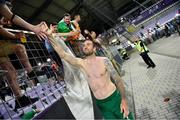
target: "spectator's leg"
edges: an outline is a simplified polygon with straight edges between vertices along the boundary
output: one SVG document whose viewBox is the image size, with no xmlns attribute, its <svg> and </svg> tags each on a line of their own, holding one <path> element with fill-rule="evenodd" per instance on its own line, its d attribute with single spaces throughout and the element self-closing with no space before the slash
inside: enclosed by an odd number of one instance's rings
<svg viewBox="0 0 180 120">
<path fill-rule="evenodd" d="M 32 84 L 35 85 L 38 83 L 37 77 L 36 76 L 28 59 L 27 52 L 26 51 L 26 47 L 25 49 L 24 45 L 18 44 L 16 44 L 13 49 L 14 49 L 14 50 L 20 61 L 25 68 L 27 72 L 29 77 L 32 78 L 33 78 Z"/>
<path fill-rule="evenodd" d="M 11 63 L 8 59 L 7 57 L 7 62 L 0 63 L 0 67 L 4 70 L 5 70 L 9 71 L 7 73 L 7 81 L 9 85 L 12 89 L 15 96 L 18 98 L 22 96 L 19 85 L 17 81 L 17 76 L 16 71 L 12 64 Z M 0 59 L 2 59 L 1 57 Z"/>
<path fill-rule="evenodd" d="M 29 62 L 25 47 L 23 46 L 25 45 L 18 44 L 17 43 L 14 49 L 14 50 L 20 61 L 24 66 L 28 73 L 32 71 L 32 67 L 30 63 Z"/>
<path fill-rule="evenodd" d="M 7 74 L 7 79 L 8 85 L 12 88 L 14 95 L 18 97 L 22 96 L 19 85 L 17 81 L 17 74 L 15 69 L 11 63 L 9 57 L 7 56 L 13 53 L 13 51 L 12 46 L 15 44 L 10 43 L 6 42 L 8 41 L 0 40 L 0 66 L 3 70 L 7 70 L 8 71 Z"/>
<path fill-rule="evenodd" d="M 7 81 L 9 85 L 12 89 L 14 94 L 16 97 L 15 105 L 15 109 L 20 108 L 18 107 L 23 107 L 35 102 L 39 99 L 37 98 L 31 98 L 24 95 L 22 95 L 17 79 L 17 76 L 15 68 L 13 66 L 10 61 L 8 57 L 8 55 L 14 53 L 14 48 L 16 48 L 16 44 L 13 44 L 6 42 L 2 43 L 1 42 L 0 51 L 0 67 L 3 69 L 8 71 L 7 76 Z"/>
</svg>

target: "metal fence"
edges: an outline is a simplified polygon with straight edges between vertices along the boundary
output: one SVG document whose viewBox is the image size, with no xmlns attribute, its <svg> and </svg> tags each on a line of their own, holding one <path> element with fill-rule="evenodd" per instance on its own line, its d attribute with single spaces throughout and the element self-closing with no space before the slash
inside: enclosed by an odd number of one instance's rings
<svg viewBox="0 0 180 120">
<path fill-rule="evenodd" d="M 18 54 L 22 54 L 27 53 L 28 58 L 29 59 L 25 61 L 28 62 L 32 68 L 34 74 L 30 76 L 28 74 L 26 69 L 25 71 L 25 67 L 21 61 L 23 61 L 22 60 L 20 55 L 16 54 L 16 52 L 12 52 L 12 54 L 8 54 L 4 57 L 6 57 L 11 61 L 6 61 L 4 62 L 8 62 L 8 64 L 12 64 L 15 69 L 15 76 L 11 75 L 11 69 L 6 70 L 1 63 L 0 72 L 0 119 L 27 119 L 40 115 L 43 111 L 49 107 L 59 99 L 61 98 L 61 96 L 64 92 L 65 82 L 64 84 L 63 77 L 63 70 L 62 66 L 59 66 L 58 70 L 53 69 L 53 65 L 56 65 L 54 60 L 53 59 L 53 55 L 49 53 L 44 44 L 45 44 L 44 41 L 40 41 L 34 34 L 26 34 L 26 39 L 24 38 L 24 43 L 22 43 L 23 41 L 21 40 L 5 40 L 5 43 L 16 45 L 18 45 L 25 46 L 26 50 L 24 51 L 20 51 L 22 52 Z M 11 77 L 15 77 L 11 79 L 18 81 L 18 84 L 17 89 L 21 88 L 20 89 L 21 94 L 27 97 L 28 98 L 34 98 L 38 97 L 39 98 L 36 102 L 29 99 L 30 103 L 26 105 L 22 106 L 19 103 L 19 107 L 16 107 L 18 103 L 16 100 L 18 96 L 14 96 L 14 91 L 13 86 L 15 85 L 10 82 L 7 78 L 8 73 Z M 34 85 L 32 82 L 35 78 L 36 82 Z M 62 79 L 60 82 L 58 76 L 62 77 Z M 4 48 L 0 48 L 1 50 Z M 0 59 L 2 59 L 1 55 Z M 58 72 L 61 71 L 61 73 Z"/>
</svg>

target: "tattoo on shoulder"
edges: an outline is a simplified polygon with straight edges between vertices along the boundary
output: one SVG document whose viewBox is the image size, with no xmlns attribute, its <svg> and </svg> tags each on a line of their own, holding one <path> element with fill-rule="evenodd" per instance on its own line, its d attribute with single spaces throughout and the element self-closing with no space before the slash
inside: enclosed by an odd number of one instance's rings
<svg viewBox="0 0 180 120">
<path fill-rule="evenodd" d="M 109 60 L 110 59 L 106 58 L 104 60 L 105 65 L 107 66 L 109 62 Z"/>
<path fill-rule="evenodd" d="M 118 77 L 119 75 L 115 69 L 111 61 L 107 58 L 105 58 L 104 61 L 106 67 L 110 74 L 113 79 L 114 82 L 116 83 L 120 82 L 119 81 Z"/>
<path fill-rule="evenodd" d="M 112 64 L 111 61 L 107 58 L 105 58 L 104 61 L 105 65 L 107 68 L 107 69 L 114 66 Z"/>
</svg>

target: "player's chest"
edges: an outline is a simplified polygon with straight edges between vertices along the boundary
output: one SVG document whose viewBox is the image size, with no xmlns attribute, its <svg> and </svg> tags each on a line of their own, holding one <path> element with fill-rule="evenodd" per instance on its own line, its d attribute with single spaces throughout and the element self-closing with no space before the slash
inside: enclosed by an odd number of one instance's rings
<svg viewBox="0 0 180 120">
<path fill-rule="evenodd" d="M 95 78 L 94 77 L 98 78 L 104 76 L 105 75 L 107 70 L 106 69 L 104 65 L 105 64 L 99 63 L 93 63 L 95 64 L 90 64 L 86 65 L 86 72 L 88 76 L 89 77 L 93 78 L 91 77 Z"/>
</svg>

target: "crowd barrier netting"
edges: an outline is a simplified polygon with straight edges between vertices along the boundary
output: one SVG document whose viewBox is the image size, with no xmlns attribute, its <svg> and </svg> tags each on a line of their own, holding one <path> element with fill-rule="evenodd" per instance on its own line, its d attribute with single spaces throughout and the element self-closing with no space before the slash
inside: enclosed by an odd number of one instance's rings
<svg viewBox="0 0 180 120">
<path fill-rule="evenodd" d="M 54 63 L 52 56 L 47 50 L 44 45 L 44 41 L 40 41 L 34 34 L 28 33 L 25 35 L 27 36 L 23 44 L 21 40 L 5 40 L 8 42 L 12 42 L 12 44 L 20 44 L 25 46 L 28 57 L 28 61 L 29 61 L 32 67 L 35 74 L 35 76 L 38 80 L 38 83 L 36 85 L 32 85 L 31 80 L 34 78 L 29 78 L 26 71 L 25 71 L 24 67 L 20 61 L 19 57 L 14 53 L 6 56 L 10 58 L 10 61 L 13 65 L 16 70 L 18 84 L 21 89 L 21 93 L 32 98 L 39 97 L 38 101 L 30 105 L 16 109 L 15 106 L 15 97 L 13 93 L 13 91 L 6 77 L 8 71 L 3 69 L 1 66 L 0 71 L 0 119 L 23 119 L 26 115 L 31 114 L 31 112 L 35 110 L 36 113 L 33 114 L 32 117 L 34 116 L 35 117 L 39 115 L 54 103 L 59 100 L 64 92 L 65 84 L 63 80 L 59 81 L 58 82 L 57 74 L 52 67 Z M 61 71 L 62 71 L 62 66 L 61 66 L 57 69 Z M 63 78 L 63 74 L 61 74 L 62 76 Z"/>
</svg>

